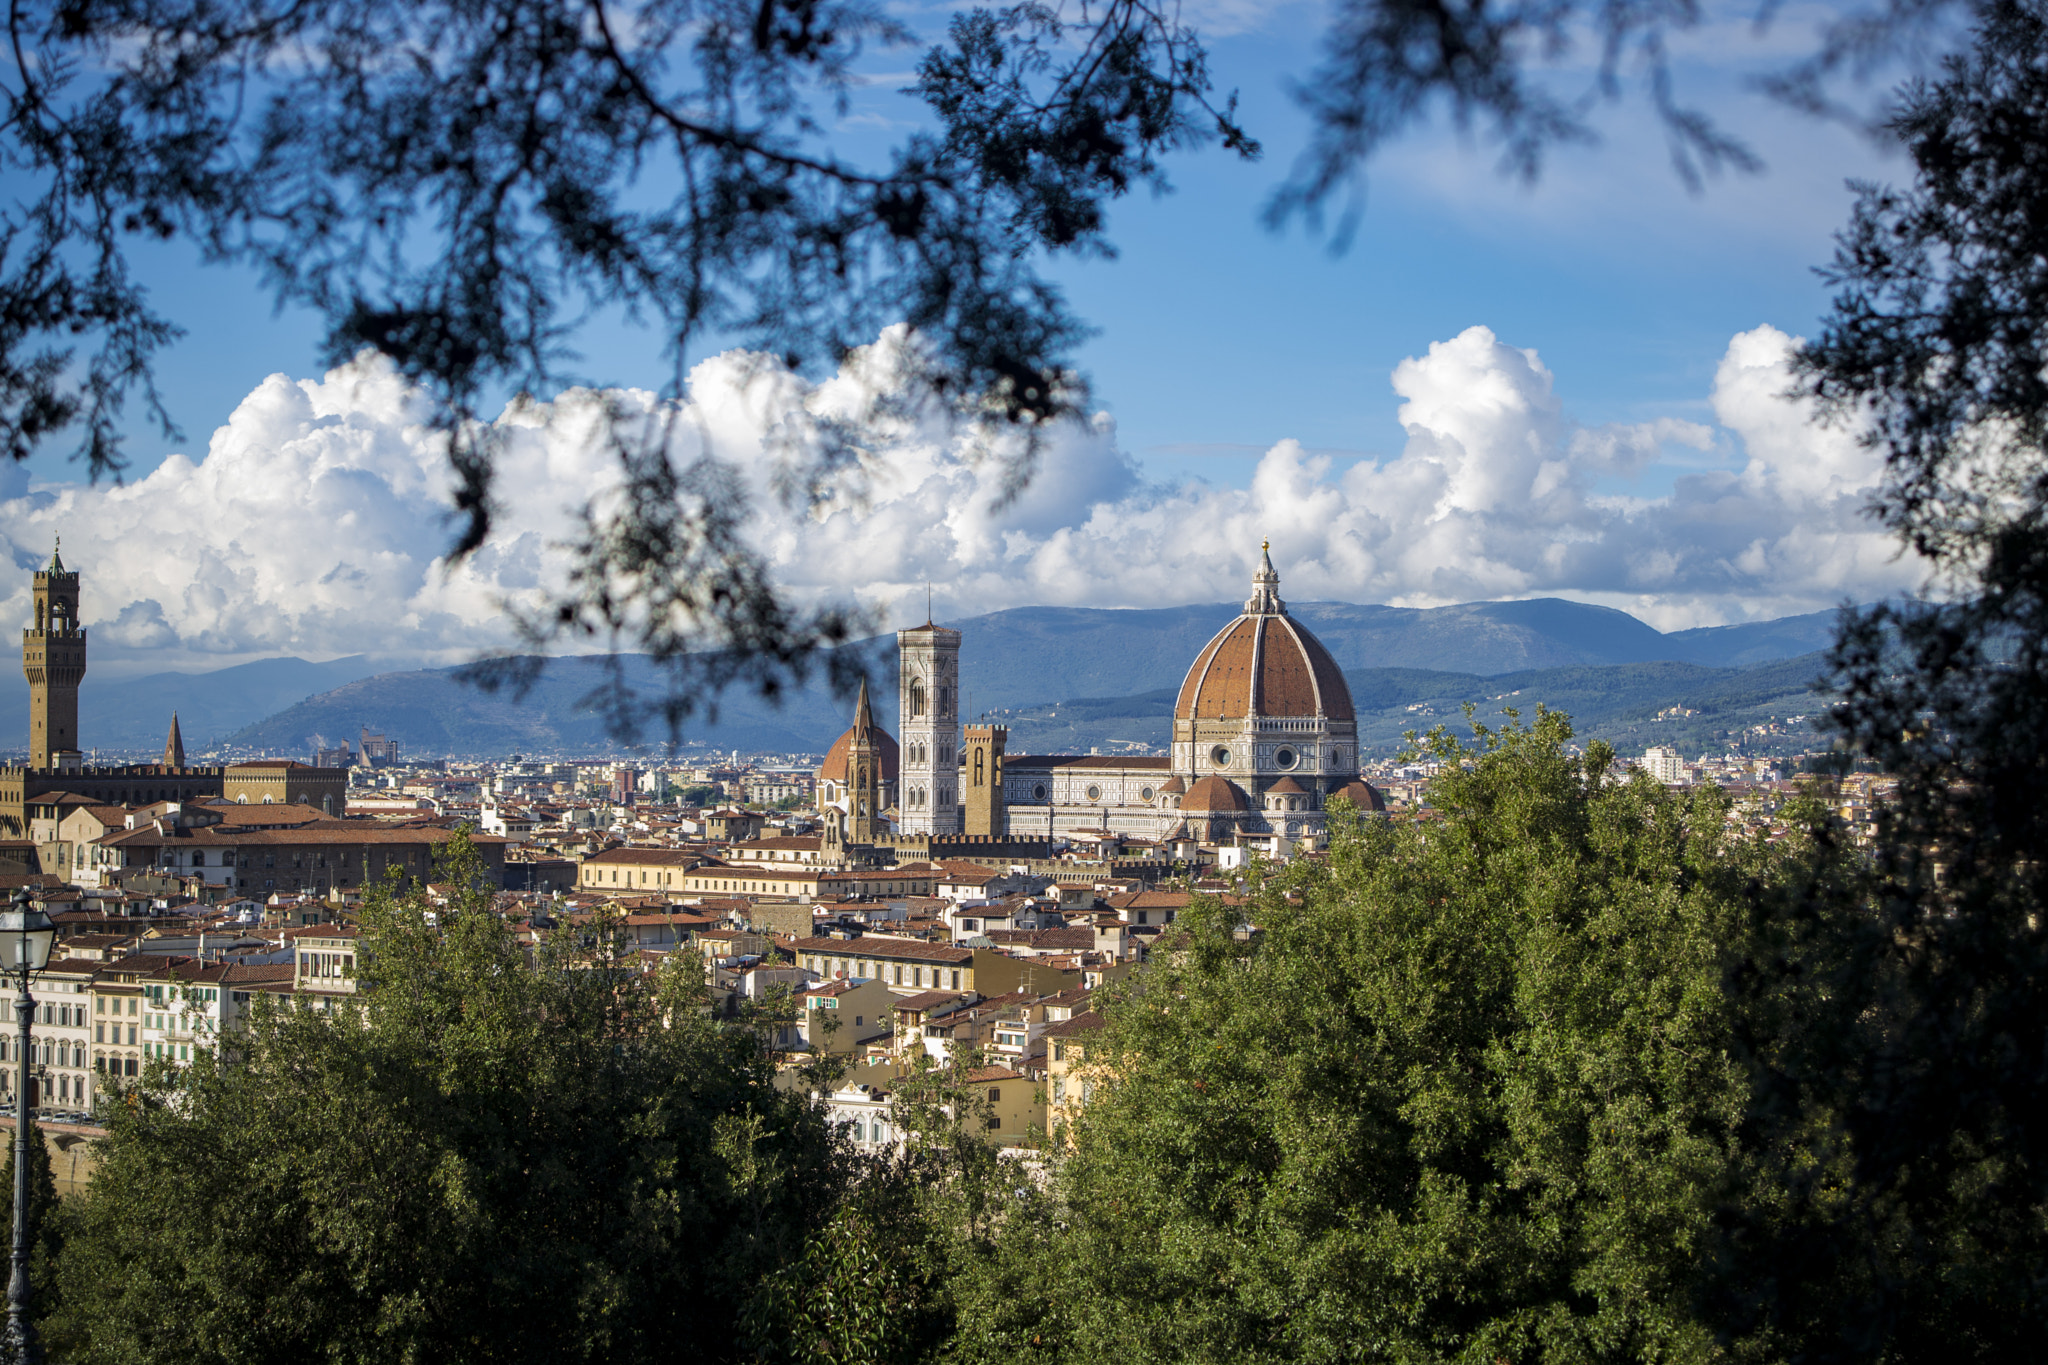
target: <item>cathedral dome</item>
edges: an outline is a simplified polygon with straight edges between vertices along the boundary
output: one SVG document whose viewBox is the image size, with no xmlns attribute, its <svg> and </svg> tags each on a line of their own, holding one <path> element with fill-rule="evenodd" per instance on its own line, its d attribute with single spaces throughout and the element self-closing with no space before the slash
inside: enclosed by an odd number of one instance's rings
<svg viewBox="0 0 2048 1365">
<path fill-rule="evenodd" d="M 1315 635 L 1289 617 L 1277 593 L 1278 578 L 1268 552 L 1262 551 L 1262 564 L 1243 614 L 1220 631 L 1203 649 L 1188 672 L 1175 704 L 1176 721 L 1241 719 L 1248 716 L 1310 718 L 1350 722 L 1356 717 L 1341 671 Z"/>
</svg>

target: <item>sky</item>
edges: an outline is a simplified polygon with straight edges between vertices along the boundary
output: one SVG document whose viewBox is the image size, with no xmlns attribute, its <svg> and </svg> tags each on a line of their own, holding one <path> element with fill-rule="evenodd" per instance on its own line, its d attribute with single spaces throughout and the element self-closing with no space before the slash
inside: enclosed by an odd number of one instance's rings
<svg viewBox="0 0 2048 1365">
<path fill-rule="evenodd" d="M 848 601 L 898 625 L 933 591 L 940 619 L 1019 605 L 1152 606 L 1237 599 L 1267 538 L 1288 597 L 1417 605 L 1558 595 L 1620 607 L 1663 629 L 1776 617 L 1914 589 L 1922 576 L 1862 514 L 1878 468 L 1850 431 L 1822 428 L 1788 390 L 1787 353 L 1826 310 L 1820 264 L 1852 201 L 1845 180 L 1901 178 L 1900 161 L 1851 128 L 1791 113 L 1752 92 L 1748 79 L 1796 50 L 1819 11 L 1788 6 L 1764 33 L 1731 10 L 1676 47 L 1678 87 L 1761 153 L 1765 171 L 1712 179 L 1695 194 L 1676 176 L 1639 88 L 1595 112 L 1600 145 L 1559 152 L 1533 185 L 1499 175 L 1493 149 L 1436 119 L 1370 165 L 1358 234 L 1341 254 L 1310 233 L 1263 228 L 1259 208 L 1288 173 L 1305 128 L 1286 91 L 1314 62 L 1318 4 L 1209 0 L 1188 14 L 1211 34 L 1213 68 L 1268 151 L 1250 166 L 1212 150 L 1170 161 L 1174 193 L 1125 200 L 1111 217 L 1118 258 L 1055 268 L 1077 311 L 1098 329 L 1082 350 L 1097 413 L 1052 434 L 1032 487 L 1001 509 L 983 434 L 876 403 L 902 386 L 904 335 L 887 332 L 836 377 L 803 379 L 734 355 L 706 355 L 693 366 L 678 457 L 709 449 L 735 464 L 752 493 L 751 536 L 785 588 L 800 601 Z M 505 603 L 533 602 L 561 579 L 568 508 L 604 493 L 611 475 L 587 444 L 595 397 L 581 390 L 506 417 L 515 503 L 484 552 L 449 570 L 445 476 L 413 395 L 374 360 L 325 370 L 313 318 L 274 310 L 250 278 L 156 247 L 142 263 L 161 305 L 189 329 L 159 371 L 184 440 L 138 437 L 126 482 L 93 486 L 55 455 L 0 474 L 0 528 L 19 571 L 43 562 L 56 535 L 83 581 L 96 670 L 205 669 L 278 654 L 446 664 L 506 643 Z M 774 477 L 791 434 L 848 415 L 877 423 L 869 460 L 813 509 L 779 502 Z M 583 339 L 583 370 L 647 404 L 668 369 L 647 333 L 605 325 Z M 841 125 L 852 148 L 899 134 L 907 111 L 890 55 Z M 1552 75 L 1569 88 L 1591 75 L 1574 53 Z M 0 601 L 26 619 L 26 575 Z"/>
</svg>

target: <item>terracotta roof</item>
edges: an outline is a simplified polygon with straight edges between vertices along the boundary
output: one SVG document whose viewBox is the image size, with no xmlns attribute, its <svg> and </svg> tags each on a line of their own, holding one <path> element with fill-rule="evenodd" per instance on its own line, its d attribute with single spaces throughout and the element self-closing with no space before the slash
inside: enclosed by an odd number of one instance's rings
<svg viewBox="0 0 2048 1365">
<path fill-rule="evenodd" d="M 967 996 L 958 992 L 927 991 L 897 999 L 893 1004 L 893 1009 L 898 1012 L 910 1012 L 921 1013 L 951 1002 L 965 1002 Z"/>
<path fill-rule="evenodd" d="M 454 837 L 451 830 L 435 825 L 373 825 L 323 819 L 305 827 L 285 829 L 233 830 L 220 827 L 178 829 L 160 833 L 152 826 L 111 833 L 99 842 L 127 846 L 157 846 L 168 842 L 205 846 L 230 845 L 237 847 L 324 845 L 396 844 L 441 844 Z M 473 845 L 504 845 L 504 837 L 472 833 L 470 839 Z"/>
<path fill-rule="evenodd" d="M 222 824 L 265 825 L 282 826 L 301 825 L 329 818 L 310 806 L 278 804 L 264 805 L 250 805 L 234 802 L 208 803 L 206 808 L 210 813 L 220 816 Z"/>
<path fill-rule="evenodd" d="M 1184 779 L 1177 775 L 1172 777 L 1160 787 L 1161 793 L 1179 795 L 1185 793 L 1187 788 Z"/>
<path fill-rule="evenodd" d="M 1042 1032 L 1041 1036 L 1049 1038 L 1070 1038 L 1081 1036 L 1100 1028 L 1105 1020 L 1099 1014 L 1089 1011 L 1076 1014 L 1067 1020 L 1049 1025 Z"/>
<path fill-rule="evenodd" d="M 912 959 L 962 965 L 972 962 L 973 952 L 969 949 L 902 939 L 870 936 L 848 940 L 825 937 L 808 937 L 795 940 L 788 945 L 794 952 L 805 953 Z"/>
<path fill-rule="evenodd" d="M 1192 902 L 1192 892 L 1149 890 L 1111 896 L 1109 905 L 1120 908 L 1187 908 Z"/>
<path fill-rule="evenodd" d="M 1284 776 L 1267 789 L 1267 795 L 1279 794 L 1284 795 L 1308 795 L 1307 790 L 1303 787 L 1291 776 Z"/>
<path fill-rule="evenodd" d="M 1024 945 L 1041 949 L 1091 949 L 1094 945 L 1093 929 L 1083 927 L 1032 930 L 1002 929 L 989 931 L 988 937 L 997 944 Z"/>
<path fill-rule="evenodd" d="M 1228 779 L 1212 773 L 1195 781 L 1182 804 L 1182 809 L 1191 812 L 1242 812 L 1250 809 L 1250 803 L 1242 789 Z"/>
<path fill-rule="evenodd" d="M 703 862 L 703 855 L 694 851 L 642 846 L 618 846 L 581 860 L 584 865 L 603 864 L 659 865 L 689 868 Z"/>
</svg>

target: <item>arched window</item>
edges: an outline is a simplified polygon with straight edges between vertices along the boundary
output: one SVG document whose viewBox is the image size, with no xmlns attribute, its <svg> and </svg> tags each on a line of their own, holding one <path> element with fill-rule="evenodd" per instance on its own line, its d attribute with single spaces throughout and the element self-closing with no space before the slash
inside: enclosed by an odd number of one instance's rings
<svg viewBox="0 0 2048 1365">
<path fill-rule="evenodd" d="M 972 784 L 978 788 L 984 785 L 984 750 L 976 748 L 973 755 L 972 776 Z"/>
<path fill-rule="evenodd" d="M 925 692 L 921 680 L 912 679 L 909 688 L 909 708 L 911 716 L 922 716 L 925 712 Z"/>
</svg>

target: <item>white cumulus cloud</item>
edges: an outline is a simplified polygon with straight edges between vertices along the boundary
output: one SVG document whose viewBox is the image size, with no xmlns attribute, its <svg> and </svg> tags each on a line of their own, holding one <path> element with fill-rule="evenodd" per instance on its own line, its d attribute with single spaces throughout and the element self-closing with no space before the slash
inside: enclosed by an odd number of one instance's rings
<svg viewBox="0 0 2048 1365">
<path fill-rule="evenodd" d="M 921 611 L 927 581 L 948 617 L 1025 604 L 1148 606 L 1240 598 L 1261 539 L 1271 538 L 1287 597 L 1419 604 L 1560 594 L 1624 606 L 1663 628 L 1781 615 L 1912 589 L 1923 575 L 1862 512 L 1880 467 L 1849 431 L 1818 427 L 1807 404 L 1785 398 L 1793 338 L 1766 325 L 1731 339 L 1709 395 L 1716 426 L 1673 420 L 1592 427 L 1573 422 L 1540 357 L 1476 326 L 1396 366 L 1391 378 L 1407 443 L 1390 459 L 1339 461 L 1284 439 L 1264 453 L 1245 488 L 1148 483 L 1105 418 L 1065 425 L 1046 437 L 1034 480 L 1004 502 L 1003 437 L 956 427 L 913 397 L 902 334 L 890 333 L 836 377 L 814 386 L 757 357 L 730 353 L 697 366 L 674 440 L 681 458 L 707 451 L 735 467 L 751 497 L 750 535 L 785 587 L 802 600 L 855 600 L 901 617 Z M 243 401 L 197 460 L 178 455 L 127 486 L 0 485 L 0 528 L 17 568 L 4 609 L 27 619 L 27 574 L 61 534 L 67 564 L 85 572 L 85 612 L 99 657 L 191 666 L 278 654 L 448 661 L 509 641 L 502 603 L 533 600 L 561 581 L 572 510 L 616 487 L 616 469 L 595 438 L 603 399 L 582 390 L 501 417 L 503 514 L 483 551 L 449 570 L 448 478 L 422 406 L 386 365 L 365 359 L 312 381 L 273 376 Z M 777 494 L 834 433 L 853 449 L 815 502 L 793 505 Z M 1681 470 L 1662 497 L 1627 491 L 1673 447 L 1719 453 L 1721 468 Z M 653 395 L 623 392 L 611 403 L 652 412 Z"/>
</svg>

